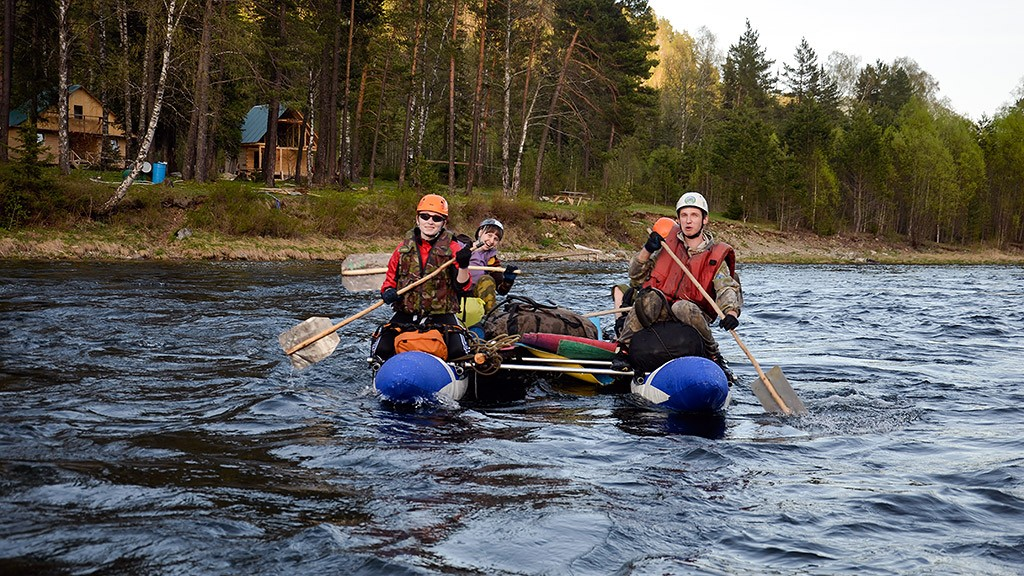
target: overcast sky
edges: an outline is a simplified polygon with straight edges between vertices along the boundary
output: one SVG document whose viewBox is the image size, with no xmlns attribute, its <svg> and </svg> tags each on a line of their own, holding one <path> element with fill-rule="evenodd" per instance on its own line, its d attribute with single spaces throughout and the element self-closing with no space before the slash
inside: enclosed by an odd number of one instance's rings
<svg viewBox="0 0 1024 576">
<path fill-rule="evenodd" d="M 648 0 L 658 17 L 668 19 L 675 31 L 685 31 L 696 37 L 701 26 L 707 27 L 716 37 L 719 50 L 724 55 L 730 46 L 736 44 L 744 31 L 747 18 L 759 36 L 759 43 L 781 75 L 783 63 L 794 64 L 794 55 L 802 37 L 806 38 L 822 65 L 826 64 L 829 54 L 836 51 L 860 58 L 861 67 L 879 60 L 889 63 L 900 57 L 909 57 L 938 82 L 939 97 L 947 99 L 952 109 L 975 120 L 986 114 L 991 117 L 1001 106 L 1011 102 L 1015 91 L 1024 79 L 1024 0 L 862 0 L 855 2 L 836 2 L 805 0 L 712 2 L 708 0 Z"/>
</svg>

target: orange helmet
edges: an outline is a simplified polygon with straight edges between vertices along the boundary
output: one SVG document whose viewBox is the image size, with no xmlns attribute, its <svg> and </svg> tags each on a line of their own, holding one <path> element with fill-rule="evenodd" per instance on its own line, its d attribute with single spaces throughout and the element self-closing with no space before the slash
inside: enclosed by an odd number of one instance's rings
<svg viewBox="0 0 1024 576">
<path fill-rule="evenodd" d="M 421 198 L 417 207 L 417 212 L 423 212 L 425 211 L 434 212 L 448 217 L 448 203 L 442 196 L 435 194 L 427 194 Z"/>
</svg>

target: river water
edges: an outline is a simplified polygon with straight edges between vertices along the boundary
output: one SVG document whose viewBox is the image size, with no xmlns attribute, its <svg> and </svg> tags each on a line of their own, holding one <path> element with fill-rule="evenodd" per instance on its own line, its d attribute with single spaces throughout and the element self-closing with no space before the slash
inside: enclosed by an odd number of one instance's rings
<svg viewBox="0 0 1024 576">
<path fill-rule="evenodd" d="M 365 359 L 370 332 L 388 316 L 382 309 L 342 329 L 342 345 L 332 356 L 302 372 L 294 371 L 276 343 L 277 335 L 312 314 L 340 320 L 372 304 L 373 294 L 348 294 L 340 287 L 338 263 L 66 263 L 2 262 L 0 271 L 0 574 L 552 574 L 1021 574 L 1024 566 L 1024 267 L 741 266 L 747 303 L 738 332 L 765 369 L 779 364 L 811 413 L 798 419 L 767 415 L 748 388 L 755 373 L 733 340 L 715 329 L 739 379 L 727 417 L 708 424 L 645 408 L 625 394 L 599 394 L 540 380 L 523 400 L 501 404 L 397 411 L 371 395 Z M 581 312 L 612 308 L 607 289 L 625 276 L 625 264 L 525 263 L 515 293 L 557 302 Z"/>
</svg>

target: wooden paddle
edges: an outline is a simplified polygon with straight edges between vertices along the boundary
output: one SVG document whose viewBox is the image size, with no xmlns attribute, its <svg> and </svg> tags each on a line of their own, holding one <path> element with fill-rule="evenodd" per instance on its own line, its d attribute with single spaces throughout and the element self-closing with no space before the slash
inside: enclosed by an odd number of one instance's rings
<svg viewBox="0 0 1024 576">
<path fill-rule="evenodd" d="M 379 268 L 353 269 L 346 269 L 341 272 L 343 276 L 382 275 L 387 273 L 387 267 L 381 267 Z M 471 271 L 504 272 L 506 268 L 497 266 L 470 266 L 466 268 Z M 517 269 L 513 272 L 519 275 L 522 271 Z"/>
<path fill-rule="evenodd" d="M 744 344 L 734 329 L 729 332 L 746 355 L 761 378 L 752 385 L 753 390 L 766 411 L 791 415 L 807 414 L 807 410 L 792 388 L 782 371 L 777 365 L 769 371 L 770 376 L 765 374 L 757 361 L 749 350 Z M 705 300 L 711 304 L 720 320 L 725 316 L 721 309 L 696 279 L 692 273 L 674 252 L 666 247 L 661 252 L 669 255 L 698 289 Z M 664 228 L 656 224 L 654 228 Z M 671 220 L 666 217 L 661 220 Z M 665 236 L 659 230 L 659 235 Z"/>
<path fill-rule="evenodd" d="M 378 290 L 384 279 L 391 253 L 361 253 L 348 256 L 342 263 L 342 286 L 349 291 L 354 292 Z M 480 270 L 490 272 L 503 272 L 506 268 L 490 266 L 470 266 L 468 270 Z M 521 272 L 517 270 L 517 275 Z"/>
<path fill-rule="evenodd" d="M 605 310 L 598 311 L 582 314 L 582 316 L 587 318 L 607 315 L 618 314 L 628 312 L 633 309 L 631 305 L 627 307 L 622 307 Z"/>
<path fill-rule="evenodd" d="M 384 300 L 380 300 L 365 309 L 333 325 L 329 325 L 329 319 L 322 317 L 312 317 L 280 335 L 278 341 L 295 368 L 302 369 L 327 357 L 332 353 L 340 341 L 335 332 L 346 325 L 368 314 L 384 304 Z M 442 264 L 433 272 L 399 290 L 397 294 L 401 295 L 415 288 L 436 276 L 456 261 L 454 257 Z"/>
</svg>

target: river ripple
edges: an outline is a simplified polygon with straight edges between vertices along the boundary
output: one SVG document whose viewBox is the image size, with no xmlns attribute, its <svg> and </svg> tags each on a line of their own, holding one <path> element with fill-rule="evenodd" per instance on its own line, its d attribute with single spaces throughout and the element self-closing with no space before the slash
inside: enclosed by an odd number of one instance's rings
<svg viewBox="0 0 1024 576">
<path fill-rule="evenodd" d="M 365 360 L 368 339 L 383 310 L 342 330 L 343 344 L 330 358 L 303 372 L 294 372 L 276 344 L 277 335 L 312 314 L 341 319 L 373 303 L 373 295 L 345 293 L 333 263 L 0 263 L 0 274 L 0 572 L 4 574 L 684 574 L 1019 574 L 1024 561 L 1023 369 L 1024 271 L 1021 267 L 742 266 L 746 302 L 738 333 L 765 368 L 780 364 L 811 412 L 801 419 L 767 416 L 748 389 L 755 372 L 729 337 L 719 337 L 741 381 L 726 419 L 703 422 L 645 409 L 625 395 L 592 395 L 554 383 L 537 382 L 525 400 L 506 404 L 398 411 L 382 405 L 371 395 Z M 582 312 L 611 308 L 608 287 L 624 278 L 625 264 L 526 263 L 516 293 L 560 303 Z"/>
</svg>

